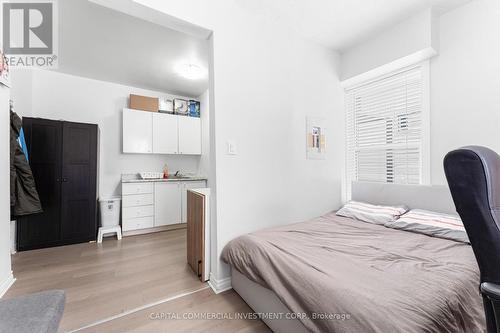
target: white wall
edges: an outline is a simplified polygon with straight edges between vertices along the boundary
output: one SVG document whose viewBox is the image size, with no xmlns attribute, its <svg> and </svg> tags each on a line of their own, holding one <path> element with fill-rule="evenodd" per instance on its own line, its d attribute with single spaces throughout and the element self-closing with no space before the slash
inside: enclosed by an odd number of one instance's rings
<svg viewBox="0 0 500 333">
<path fill-rule="evenodd" d="M 141 171 L 162 171 L 166 162 L 172 172 L 179 171 L 197 173 L 200 156 L 186 156 L 122 154 L 122 109 L 128 105 L 128 97 L 130 93 L 151 96 L 173 96 L 164 93 L 136 88 L 103 81 L 94 80 L 46 70 L 17 70 L 12 72 L 12 95 L 16 112 L 23 116 L 37 117 L 78 122 L 94 123 L 99 125 L 100 135 L 99 195 L 103 197 L 121 195 L 120 178 L 122 173 L 133 173 Z"/>
<path fill-rule="evenodd" d="M 199 161 L 199 165 L 198 169 L 200 174 L 208 176 L 210 172 L 210 128 L 209 105 L 209 89 L 197 98 L 201 103 L 201 107 L 200 111 L 202 128 L 201 127 L 202 135 L 202 154 Z"/>
<path fill-rule="evenodd" d="M 442 163 L 445 154 L 450 150 L 466 145 L 485 145 L 500 153 L 500 133 L 499 129 L 500 119 L 500 45 L 498 41 L 500 29 L 500 2 L 496 0 L 474 1 L 442 16 L 439 23 L 440 31 L 440 54 L 431 61 L 431 173 L 432 183 L 445 184 L 445 180 Z"/>
<path fill-rule="evenodd" d="M 363 42 L 358 44 L 343 52 L 341 56 L 341 79 L 345 80 L 374 69 L 378 67 L 428 48 L 432 48 L 437 51 L 439 47 L 438 39 L 433 28 L 435 21 L 431 8 L 418 13 L 394 26 L 379 33 Z"/>
<path fill-rule="evenodd" d="M 472 2 L 441 15 L 425 26 L 432 28 L 433 41 L 439 40 L 439 54 L 430 60 L 430 139 L 431 147 L 430 156 L 431 184 L 446 184 L 442 163 L 447 152 L 465 145 L 484 145 L 500 152 L 500 137 L 498 129 L 500 122 L 500 95 L 497 90 L 500 85 L 500 45 L 497 41 L 500 28 L 500 2 L 493 0 L 472 1 Z M 378 36 L 359 45 L 342 55 L 343 74 L 348 76 L 361 69 L 371 70 L 374 65 L 373 59 L 379 59 L 377 67 L 407 54 L 401 53 L 401 45 L 405 43 L 421 47 L 425 46 L 414 32 L 420 29 L 411 29 L 412 25 L 404 23 L 390 29 L 387 36 Z M 365 57 L 360 56 L 361 51 L 365 51 Z M 420 31 L 428 30 L 422 25 Z M 405 25 L 407 29 L 399 29 Z M 391 43 L 380 42 L 385 40 Z"/>
<path fill-rule="evenodd" d="M 259 229 L 304 220 L 327 212 L 337 208 L 340 202 L 341 157 L 343 113 L 341 102 L 342 97 L 337 72 L 337 55 L 333 52 L 299 37 L 287 29 L 255 17 L 250 13 L 241 9 L 237 2 L 193 0 L 148 0 L 139 2 L 213 31 L 213 57 L 214 85 L 210 88 L 215 108 L 210 110 L 210 116 L 215 130 L 216 198 L 217 247 L 216 260 L 226 242 L 239 235 Z M 306 160 L 305 123 L 307 115 L 325 117 L 330 127 L 326 161 Z M 218 262 L 214 277 L 221 279 L 228 276 L 228 267 Z M 226 144 L 228 140 L 234 141 L 238 148 L 238 155 L 232 156 L 226 154 Z"/>
<path fill-rule="evenodd" d="M 3 184 L 0 188 L 0 274 L 0 298 L 13 282 L 11 267 L 10 246 L 10 168 L 10 123 L 9 100 L 9 89 L 0 84 L 0 173 L 0 184 Z"/>
<path fill-rule="evenodd" d="M 9 103 L 10 93 L 9 89 L 0 84 L 0 184 L 2 185 L 0 188 L 0 298 L 14 281 L 13 278 L 11 268 L 10 243 L 10 186 L 6 184 L 10 184 L 10 120 Z M 3 6 L 0 6 L 0 17 L 3 17 Z M 0 23 L 0 35 L 3 35 L 3 27 Z"/>
</svg>

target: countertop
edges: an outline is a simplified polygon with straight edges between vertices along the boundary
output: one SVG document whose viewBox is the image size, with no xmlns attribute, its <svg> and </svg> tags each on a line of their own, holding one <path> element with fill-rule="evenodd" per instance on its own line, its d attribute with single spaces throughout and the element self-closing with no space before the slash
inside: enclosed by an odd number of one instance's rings
<svg viewBox="0 0 500 333">
<path fill-rule="evenodd" d="M 175 177 L 169 178 L 163 179 L 165 178 L 159 179 L 144 179 L 140 178 L 140 176 L 136 174 L 129 175 L 127 174 L 123 174 L 121 179 L 122 183 L 135 183 L 156 182 L 176 182 L 197 181 L 206 181 L 207 179 L 206 177 L 200 176 L 191 176 L 176 178 Z"/>
</svg>

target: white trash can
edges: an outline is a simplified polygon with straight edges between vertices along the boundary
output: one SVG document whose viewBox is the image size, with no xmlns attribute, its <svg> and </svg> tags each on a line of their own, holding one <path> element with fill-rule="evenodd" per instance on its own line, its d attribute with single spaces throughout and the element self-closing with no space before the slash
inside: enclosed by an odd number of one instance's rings
<svg viewBox="0 0 500 333">
<path fill-rule="evenodd" d="M 119 226 L 120 214 L 120 204 L 121 198 L 101 198 L 99 201 L 100 206 L 101 226 L 105 228 Z"/>
</svg>

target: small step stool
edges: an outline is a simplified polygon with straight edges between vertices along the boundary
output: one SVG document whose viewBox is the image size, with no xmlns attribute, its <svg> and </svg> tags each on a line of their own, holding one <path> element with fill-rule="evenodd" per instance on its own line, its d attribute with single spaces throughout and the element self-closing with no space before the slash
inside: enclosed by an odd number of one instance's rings
<svg viewBox="0 0 500 333">
<path fill-rule="evenodd" d="M 120 226 L 113 226 L 111 227 L 100 227 L 98 231 L 98 238 L 97 243 L 102 243 L 103 237 L 105 235 L 116 233 L 117 239 L 120 240 L 122 239 L 122 235 L 121 228 Z"/>
</svg>

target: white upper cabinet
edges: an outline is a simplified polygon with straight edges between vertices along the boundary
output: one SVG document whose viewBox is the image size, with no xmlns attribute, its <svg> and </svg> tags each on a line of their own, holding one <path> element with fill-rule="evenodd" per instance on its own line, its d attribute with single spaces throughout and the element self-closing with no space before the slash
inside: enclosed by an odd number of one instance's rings
<svg viewBox="0 0 500 333">
<path fill-rule="evenodd" d="M 129 109 L 123 109 L 123 153 L 153 153 L 153 148 L 152 119 L 153 115 L 151 112 L 141 111 L 137 111 Z"/>
<path fill-rule="evenodd" d="M 155 113 L 153 115 L 153 153 L 158 154 L 178 154 L 178 125 L 177 116 L 169 114 Z"/>
<path fill-rule="evenodd" d="M 200 118 L 180 116 L 178 118 L 179 140 L 178 148 L 179 154 L 184 154 L 199 155 L 202 153 L 201 148 L 201 122 Z"/>
<path fill-rule="evenodd" d="M 158 113 L 128 109 L 123 109 L 123 153 L 174 154 L 201 155 L 202 151 L 201 146 L 201 122 L 200 118 Z"/>
</svg>

